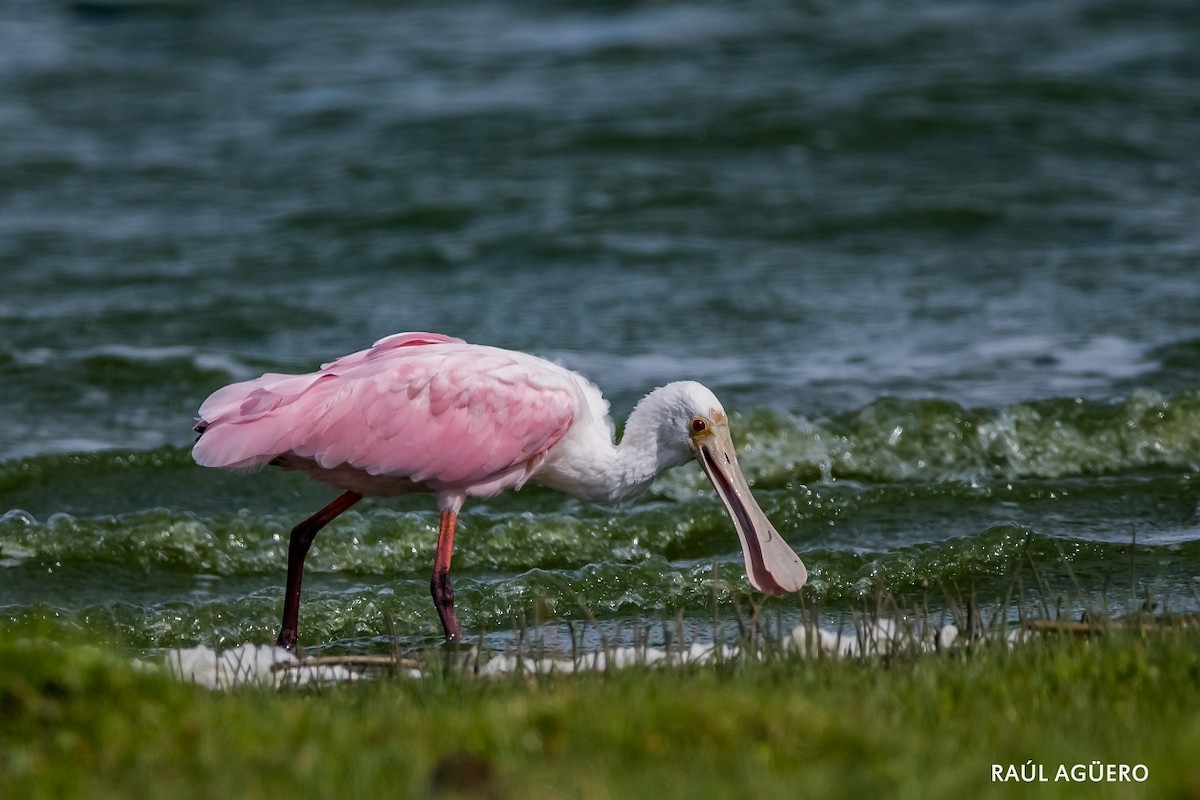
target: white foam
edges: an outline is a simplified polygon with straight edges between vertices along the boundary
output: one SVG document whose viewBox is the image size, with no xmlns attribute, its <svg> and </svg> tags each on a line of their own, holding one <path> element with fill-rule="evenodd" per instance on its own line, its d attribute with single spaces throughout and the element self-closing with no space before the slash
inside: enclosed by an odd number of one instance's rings
<svg viewBox="0 0 1200 800">
<path fill-rule="evenodd" d="M 512 674 L 570 674 L 580 672 L 595 672 L 639 666 L 678 666 L 713 663 L 738 657 L 738 648 L 725 645 L 718 647 L 710 643 L 694 643 L 686 649 L 668 649 L 652 647 L 620 647 L 597 651 L 577 658 L 560 658 L 505 654 L 493 656 L 480 667 L 478 673 L 483 676 L 494 676 Z"/>
<path fill-rule="evenodd" d="M 1133 377 L 1155 366 L 1155 362 L 1149 358 L 1145 346 L 1118 336 L 1105 334 L 1074 342 L 1063 341 L 1044 335 L 1022 335 L 1003 337 L 979 343 L 971 348 L 976 356 L 986 361 L 1002 363 L 1012 361 L 1047 360 L 1045 371 L 1072 377 L 1096 376 L 1113 379 L 1123 379 Z"/>
<path fill-rule="evenodd" d="M 228 689 L 236 686 L 257 685 L 275 686 L 346 682 L 358 679 L 358 674 L 341 666 L 302 666 L 296 655 L 281 647 L 246 644 L 220 652 L 204 646 L 174 650 L 167 657 L 167 668 L 179 679 L 212 689 Z"/>
<path fill-rule="evenodd" d="M 290 652 L 279 647 L 244 645 L 221 652 L 203 646 L 172 651 L 167 658 L 168 669 L 180 679 L 216 690 L 248 685 L 278 686 L 348 682 L 365 676 L 342 665 L 307 665 Z M 574 674 L 647 666 L 667 668 L 720 663 L 741 657 L 738 646 L 696 642 L 685 648 L 630 646 L 608 648 L 577 656 L 562 656 L 501 653 L 461 659 L 465 670 L 474 667 L 479 676 Z M 780 650 L 806 657 L 844 659 L 888 657 L 897 653 L 933 652 L 955 647 L 960 632 L 955 625 L 917 627 L 906 620 L 881 619 L 849 628 L 835 630 L 807 625 L 796 626 L 777 646 Z M 1029 636 L 1025 630 L 1011 629 L 1004 638 L 1012 646 Z M 403 671 L 408 678 L 419 679 L 425 675 L 419 669 L 409 668 Z M 754 657 L 766 658 L 772 647 L 753 653 Z"/>
</svg>

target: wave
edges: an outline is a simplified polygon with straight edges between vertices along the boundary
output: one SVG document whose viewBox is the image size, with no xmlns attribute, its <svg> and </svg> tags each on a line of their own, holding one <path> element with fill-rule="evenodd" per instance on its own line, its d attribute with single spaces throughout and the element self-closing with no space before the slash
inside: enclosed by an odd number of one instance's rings
<svg viewBox="0 0 1200 800">
<path fill-rule="evenodd" d="M 1168 396 L 1151 390 L 1136 390 L 1123 400 L 1112 402 L 1066 398 L 1016 404 L 998 409 L 972 409 L 941 399 L 911 400 L 884 398 L 850 413 L 816 421 L 765 414 L 750 415 L 744 436 L 745 460 L 755 464 L 755 477 L 765 485 L 783 485 L 794 479 L 848 478 L 869 481 L 932 481 L 1112 474 L 1156 467 L 1200 470 L 1200 389 Z"/>
<path fill-rule="evenodd" d="M 801 595 L 765 599 L 749 592 L 739 562 L 674 562 L 657 555 L 626 563 L 606 561 L 569 569 L 532 569 L 500 576 L 468 571 L 456 578 L 459 614 L 468 630 L 490 632 L 516 631 L 554 621 L 603 627 L 686 625 L 697 630 L 733 623 L 758 607 L 765 620 L 779 619 L 786 629 L 815 613 L 875 609 L 893 602 L 897 611 L 951 609 L 964 614 L 973 605 L 1007 609 L 1016 603 L 1034 611 L 1058 607 L 1064 600 L 1098 608 L 1129 607 L 1134 594 L 1150 594 L 1175 609 L 1188 604 L 1189 577 L 1153 565 L 1162 563 L 1165 549 L 1056 539 L 1012 526 L 999 526 L 973 536 L 892 553 L 855 553 L 821 550 L 810 554 L 814 567 L 811 584 Z M 22 602 L 0 604 L 0 613 L 17 620 L 52 619 L 81 627 L 115 629 L 123 640 L 142 647 L 270 641 L 276 631 L 282 587 L 282 567 L 271 580 L 188 579 L 174 572 L 147 574 L 144 586 L 127 578 L 113 580 L 117 567 L 91 567 L 101 573 L 90 595 L 77 590 L 65 596 L 23 598 L 22 584 L 45 579 L 45 568 L 35 577 L 13 567 L 4 569 L 6 581 Z M 435 641 L 441 632 L 429 598 L 427 577 L 380 576 L 374 579 L 316 573 L 307 580 L 302 615 L 305 635 L 316 642 L 386 646 L 391 637 Z M 1195 564 L 1200 557 L 1200 544 L 1193 542 L 1171 555 Z M 1131 587 L 1122 579 L 1132 567 L 1154 579 Z"/>
<path fill-rule="evenodd" d="M 782 492 L 763 492 L 763 507 L 809 564 L 811 575 L 806 597 L 844 604 L 880 591 L 900 595 L 949 587 L 1002 582 L 1024 567 L 1034 576 L 1043 566 L 1058 575 L 1065 566 L 1077 578 L 1102 578 L 1135 566 L 1156 576 L 1190 576 L 1200 559 L 1200 529 L 1192 519 L 1200 489 L 1189 477 L 1138 478 L 1102 487 L 1033 483 L 1018 491 L 958 484 L 924 488 L 843 486 L 797 496 Z M 615 613 L 627 602 L 653 609 L 674 606 L 697 608 L 747 588 L 733 534 L 719 506 L 705 497 L 671 503 L 649 502 L 617 510 L 574 505 L 548 513 L 487 509 L 464 515 L 455 558 L 455 573 L 492 593 L 507 585 L 523 596 L 560 597 L 552 606 L 586 595 L 590 605 Z M 289 530 L 297 515 L 245 510 L 214 516 L 158 508 L 129 514 L 79 517 L 59 512 L 42 521 L 25 511 L 12 509 L 0 518 L 0 562 L 12 594 L 24 580 L 35 597 L 46 573 L 115 570 L 134 583 L 186 575 L 195 580 L 252 578 L 253 585 L 271 584 L 262 577 L 284 575 Z M 436 538 L 436 513 L 375 508 L 348 512 L 318 538 L 309 560 L 307 574 L 377 587 L 403 582 L 423 601 Z M 1179 525 L 1140 517 L 1142 506 L 1173 503 L 1183 506 Z M 1127 507 L 1114 510 L 1102 503 L 1106 494 L 1116 494 Z"/>
<path fill-rule="evenodd" d="M 819 505 L 805 487 L 823 486 L 824 502 L 831 502 L 829 487 L 855 482 L 870 486 L 898 483 L 907 486 L 966 486 L 1012 481 L 1090 479 L 1156 470 L 1200 473 L 1200 390 L 1192 389 L 1169 395 L 1138 388 L 1122 400 L 1110 402 L 1063 398 L 1015 404 L 996 409 L 966 407 L 946 400 L 883 398 L 849 413 L 816 419 L 763 409 L 735 417 L 733 425 L 741 462 L 756 492 L 775 494 L 776 513 L 800 514 Z M 134 451 L 110 450 L 37 456 L 0 462 L 0 510 L 23 509 L 41 520 L 60 512 L 84 518 L 135 514 L 155 507 L 212 516 L 239 509 L 293 516 L 311 512 L 328 500 L 326 490 L 290 474 L 268 469 L 251 474 L 200 469 L 193 464 L 185 447 L 161 447 Z M 661 476 L 644 499 L 608 512 L 533 487 L 468 507 L 473 515 L 482 510 L 559 512 L 562 526 L 578 515 L 600 516 L 609 527 L 636 527 L 629 514 L 648 515 L 644 528 L 673 526 L 672 518 L 694 510 L 675 508 L 655 518 L 653 502 L 678 503 L 709 496 L 710 489 L 699 470 L 683 468 Z M 433 508 L 426 497 L 390 501 L 389 507 L 425 511 Z"/>
<path fill-rule="evenodd" d="M 1168 394 L 1149 389 L 1134 389 L 1123 399 L 1108 401 L 1072 397 L 1024 402 L 997 408 L 971 408 L 943 398 L 911 399 L 884 397 L 855 410 L 818 419 L 766 409 L 734 416 L 734 434 L 746 467 L 755 478 L 773 487 L 794 479 L 853 478 L 874 481 L 916 480 L 929 481 L 992 477 L 1096 475 L 1150 467 L 1200 469 L 1200 388 Z M 109 372 L 129 370 L 128 381 L 134 383 L 143 369 L 161 378 L 165 363 L 214 385 L 214 369 L 226 380 L 250 374 L 245 366 L 233 361 L 214 363 L 198 354 L 171 348 L 131 356 L 105 348 L 84 356 L 84 366 L 92 359 L 103 360 Z M 165 448 L 159 451 L 99 454 L 90 462 L 97 471 L 135 467 L 143 462 L 178 461 L 178 455 Z M 83 465 L 88 460 L 76 455 L 37 456 L 0 463 L 0 492 L 4 492 L 4 475 L 17 471 L 52 469 L 69 464 Z"/>
<path fill-rule="evenodd" d="M 762 409 L 734 419 L 742 461 L 763 509 L 810 567 L 810 583 L 801 595 L 767 600 L 765 608 L 797 616 L 808 606 L 851 609 L 880 595 L 936 604 L 964 595 L 992 599 L 1033 589 L 1044 597 L 1121 585 L 1124 594 L 1158 592 L 1190 598 L 1200 556 L 1200 391 L 1190 390 L 1169 396 L 1139 389 L 1118 402 L 1062 398 L 991 409 L 971 409 L 943 400 L 883 399 L 842 415 L 814 420 Z M 331 499 L 327 490 L 295 475 L 268 469 L 249 474 L 198 469 L 185 448 L 44 455 L 0 463 L 0 611 L 12 617 L 51 615 L 83 625 L 111 624 L 128 640 L 142 645 L 266 641 L 274 633 L 291 526 Z M 499 630 L 541 619 L 605 620 L 667 618 L 677 613 L 704 618 L 749 596 L 736 536 L 698 469 L 680 469 L 660 479 L 645 497 L 618 507 L 593 506 L 536 487 L 467 505 L 453 562 L 464 621 L 476 629 Z M 322 641 L 386 638 L 391 624 L 420 637 L 438 635 L 427 592 L 438 516 L 429 496 L 366 503 L 342 516 L 316 539 L 306 577 L 305 626 Z"/>
</svg>

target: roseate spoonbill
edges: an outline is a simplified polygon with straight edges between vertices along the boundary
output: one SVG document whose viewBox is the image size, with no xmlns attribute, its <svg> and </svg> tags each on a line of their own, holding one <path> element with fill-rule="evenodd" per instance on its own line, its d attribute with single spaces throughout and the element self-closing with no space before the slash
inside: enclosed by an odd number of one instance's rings
<svg viewBox="0 0 1200 800">
<path fill-rule="evenodd" d="M 200 406 L 193 456 L 198 465 L 245 469 L 265 464 L 298 471 L 342 491 L 340 496 L 291 531 L 284 608 L 278 646 L 295 648 L 304 558 L 317 531 L 365 496 L 392 496 L 413 492 L 433 492 L 441 515 L 430 591 L 448 641 L 462 638 L 449 571 L 457 516 L 467 497 L 489 497 L 531 481 L 590 501 L 616 502 L 639 494 L 662 470 L 698 460 L 733 519 L 750 583 L 765 594 L 798 591 L 808 578 L 803 562 L 773 527 L 754 500 L 736 459 L 726 414 L 713 393 L 697 382 L 675 382 L 652 391 L 631 411 L 620 444 L 614 444 L 615 429 L 599 389 L 582 376 L 542 358 L 429 333 L 399 333 L 303 375 L 268 374 L 219 389 Z"/>
</svg>

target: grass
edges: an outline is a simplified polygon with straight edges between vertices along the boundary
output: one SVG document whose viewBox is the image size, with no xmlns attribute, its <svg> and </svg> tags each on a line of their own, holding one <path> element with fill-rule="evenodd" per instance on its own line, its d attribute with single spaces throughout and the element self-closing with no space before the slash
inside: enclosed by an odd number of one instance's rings
<svg viewBox="0 0 1200 800">
<path fill-rule="evenodd" d="M 956 652 L 844 661 L 788 655 L 672 669 L 632 668 L 591 675 L 512 677 L 485 681 L 447 668 L 423 679 L 390 678 L 316 690 L 247 688 L 231 692 L 210 692 L 131 665 L 126 655 L 51 631 L 0 630 L 0 798 L 276 798 L 288 796 L 358 798 L 469 796 L 537 798 L 1008 797 L 1036 792 L 1037 796 L 1200 797 L 1200 633 L 1186 629 L 1160 633 L 1118 632 L 1099 637 L 1049 636 L 1015 648 L 987 643 Z M 1146 765 L 1149 779 L 1142 783 L 1053 782 L 1058 766 L 1092 763 Z M 1047 783 L 992 782 L 992 764 L 1025 766 L 1031 759 L 1042 766 Z"/>
</svg>

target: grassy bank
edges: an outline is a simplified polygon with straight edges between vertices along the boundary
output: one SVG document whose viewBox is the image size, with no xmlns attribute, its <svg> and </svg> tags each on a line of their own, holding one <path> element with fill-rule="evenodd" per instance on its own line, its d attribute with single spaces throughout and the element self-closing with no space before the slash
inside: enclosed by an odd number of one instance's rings
<svg viewBox="0 0 1200 800">
<path fill-rule="evenodd" d="M 991 644 L 959 652 L 854 662 L 779 656 L 762 663 L 744 661 L 677 669 L 636 668 L 591 675 L 484 680 L 450 672 L 419 680 L 394 678 L 315 690 L 250 688 L 221 694 L 174 682 L 158 671 L 136 670 L 122 654 L 78 642 L 63 645 L 61 634 L 9 631 L 0 636 L 0 798 L 144 798 L 415 797 L 449 795 L 537 798 L 732 797 L 829 797 L 1200 796 L 1200 635 L 1193 631 L 1149 635 L 1115 634 L 1089 639 L 1050 637 L 1015 648 Z M 1149 777 L 1142 783 L 1054 782 L 1058 765 L 1144 764 Z M 992 782 L 992 764 L 1042 770 L 1046 783 Z"/>
</svg>

